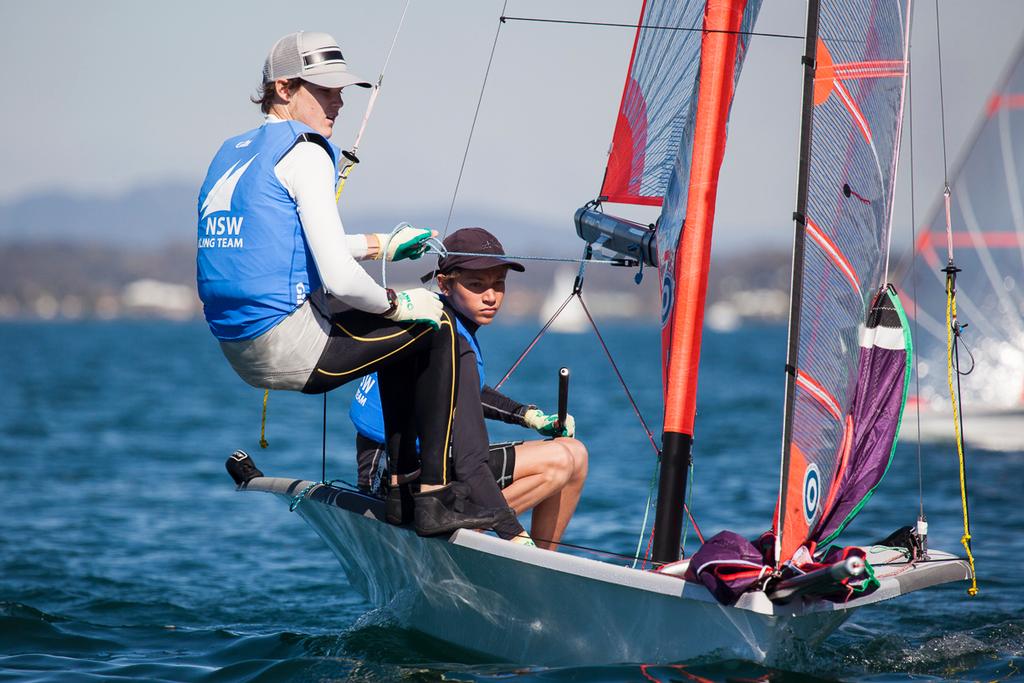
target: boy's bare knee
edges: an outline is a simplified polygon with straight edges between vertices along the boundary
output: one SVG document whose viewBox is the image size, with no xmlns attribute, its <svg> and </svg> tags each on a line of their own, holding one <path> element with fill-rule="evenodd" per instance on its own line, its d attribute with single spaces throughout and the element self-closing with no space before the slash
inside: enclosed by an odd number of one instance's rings
<svg viewBox="0 0 1024 683">
<path fill-rule="evenodd" d="M 555 440 L 569 453 L 571 460 L 571 479 L 578 481 L 583 479 L 587 476 L 589 456 L 585 445 L 580 441 L 576 439 L 563 437 Z"/>
<path fill-rule="evenodd" d="M 563 444 L 561 439 L 556 439 L 552 444 L 551 448 L 546 459 L 545 476 L 550 483 L 559 488 L 565 486 L 573 476 L 574 468 L 574 459 L 570 450 Z"/>
</svg>

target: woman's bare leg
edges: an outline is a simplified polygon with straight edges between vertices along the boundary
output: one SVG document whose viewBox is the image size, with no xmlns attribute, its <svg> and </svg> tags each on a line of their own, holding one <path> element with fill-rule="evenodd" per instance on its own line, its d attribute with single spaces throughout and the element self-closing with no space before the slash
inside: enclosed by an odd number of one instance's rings
<svg viewBox="0 0 1024 683">
<path fill-rule="evenodd" d="M 580 498 L 588 467 L 587 452 L 582 442 L 567 438 L 558 438 L 553 440 L 526 442 L 516 446 L 516 461 L 512 484 L 505 488 L 503 492 L 510 506 L 519 514 L 532 508 L 531 536 L 540 548 L 556 549 Z"/>
</svg>

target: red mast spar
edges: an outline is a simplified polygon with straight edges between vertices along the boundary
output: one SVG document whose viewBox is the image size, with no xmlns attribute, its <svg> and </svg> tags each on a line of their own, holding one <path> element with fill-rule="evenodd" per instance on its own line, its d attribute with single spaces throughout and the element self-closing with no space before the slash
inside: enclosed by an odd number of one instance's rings
<svg viewBox="0 0 1024 683">
<path fill-rule="evenodd" d="M 691 459 L 702 331 L 718 180 L 726 142 L 726 126 L 735 84 L 737 48 L 747 0 L 710 0 L 706 3 L 702 35 L 700 77 L 684 229 L 675 257 L 675 305 L 663 333 L 667 342 L 668 362 L 665 374 L 665 414 L 653 548 L 653 561 L 663 563 L 679 560 L 686 480 Z"/>
</svg>

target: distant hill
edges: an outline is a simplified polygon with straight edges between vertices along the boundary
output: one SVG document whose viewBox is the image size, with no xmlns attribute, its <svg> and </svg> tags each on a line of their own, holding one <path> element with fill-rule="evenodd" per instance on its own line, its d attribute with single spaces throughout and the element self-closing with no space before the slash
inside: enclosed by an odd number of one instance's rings
<svg viewBox="0 0 1024 683">
<path fill-rule="evenodd" d="M 172 184 L 138 187 L 124 194 L 107 197 L 85 196 L 59 192 L 32 195 L 0 206 L 0 242 L 29 243 L 67 241 L 81 244 L 86 243 L 116 245 L 121 249 L 149 249 L 170 243 L 190 241 L 193 235 L 196 207 L 196 188 L 187 184 Z"/>
<path fill-rule="evenodd" d="M 115 197 L 87 197 L 58 192 L 28 197 L 0 205 L 0 317 L 45 317 L 90 316 L 111 317 L 133 313 L 133 284 L 145 280 L 148 296 L 160 297 L 160 283 L 177 286 L 175 301 L 195 300 L 176 307 L 175 316 L 201 312 L 195 296 L 195 216 L 196 188 L 184 183 L 139 187 Z M 789 252 L 760 250 L 719 256 L 711 267 L 707 302 L 725 304 L 727 317 L 777 320 L 789 289 Z M 582 246 L 574 233 L 570 215 L 557 225 L 545 225 L 522 215 L 477 207 L 460 207 L 456 214 L 464 220 L 454 225 L 484 225 L 500 237 L 508 254 L 577 257 Z M 657 272 L 646 268 L 640 287 L 633 282 L 634 271 L 596 264 L 587 268 L 585 295 L 596 316 L 659 320 L 660 298 Z M 528 274 L 509 280 L 517 295 L 509 299 L 506 317 L 536 317 L 548 298 L 560 300 L 570 293 L 550 290 L 570 287 L 577 265 L 527 260 Z M 389 285 L 419 286 L 418 277 L 431 268 L 431 259 L 389 266 Z M 395 206 L 378 215 L 345 214 L 347 224 L 387 231 L 403 211 Z M 444 226 L 447 206 L 415 211 L 425 225 Z M 365 265 L 374 278 L 380 277 L 379 263 Z M 146 314 L 157 314 L 150 305 Z"/>
<path fill-rule="evenodd" d="M 0 244 L 29 244 L 66 242 L 82 245 L 110 245 L 122 250 L 144 250 L 193 241 L 195 237 L 197 187 L 188 183 L 172 182 L 134 188 L 121 194 L 110 196 L 87 196 L 58 191 L 32 195 L 0 204 Z M 536 218 L 497 210 L 489 207 L 457 206 L 455 227 L 465 225 L 483 225 L 500 236 L 508 252 L 536 254 L 551 253 L 576 255 L 579 251 L 570 214 L 556 226 L 539 222 Z M 420 221 L 423 226 L 438 228 L 447 220 L 448 206 L 423 207 L 413 211 L 394 206 L 382 208 L 380 212 L 345 212 L 346 227 L 355 232 L 387 232 L 400 220 Z"/>
</svg>

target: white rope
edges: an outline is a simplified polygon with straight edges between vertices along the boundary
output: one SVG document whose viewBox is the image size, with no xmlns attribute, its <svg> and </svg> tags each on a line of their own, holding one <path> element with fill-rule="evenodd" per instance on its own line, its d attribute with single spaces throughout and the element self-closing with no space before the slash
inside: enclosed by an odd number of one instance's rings
<svg viewBox="0 0 1024 683">
<path fill-rule="evenodd" d="M 594 263 L 623 266 L 631 265 L 626 259 L 606 259 L 533 256 L 451 251 L 447 249 L 439 238 L 431 237 L 424 241 L 425 248 L 422 254 L 434 254 L 441 258 L 449 256 L 473 256 L 496 257 L 511 260 L 525 260 L 572 263 Z M 381 274 L 382 286 L 387 288 L 387 256 L 390 243 L 397 233 L 407 227 L 413 227 L 407 222 L 399 222 L 385 238 L 380 246 L 381 254 Z"/>
<path fill-rule="evenodd" d="M 481 106 L 501 29 L 509 0 L 505 0 L 501 12 L 495 34 L 473 117 L 457 179 L 453 193 L 442 237 L 447 236 L 461 183 Z"/>
<path fill-rule="evenodd" d="M 600 263 L 619 266 L 625 266 L 635 262 L 635 259 L 609 259 L 542 256 L 517 255 L 453 251 L 447 250 L 442 242 L 437 238 L 430 238 L 423 243 L 427 245 L 426 253 L 435 254 L 442 258 L 449 256 L 480 256 L 495 257 L 510 260 L 525 260 L 572 263 Z"/>
<path fill-rule="evenodd" d="M 399 222 L 386 237 L 384 241 L 380 246 L 381 251 L 380 256 L 381 256 L 382 286 L 387 289 L 387 278 L 386 271 L 388 260 L 388 251 L 390 243 L 396 234 L 403 229 L 407 227 L 412 227 L 408 222 Z"/>
</svg>

